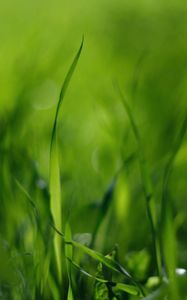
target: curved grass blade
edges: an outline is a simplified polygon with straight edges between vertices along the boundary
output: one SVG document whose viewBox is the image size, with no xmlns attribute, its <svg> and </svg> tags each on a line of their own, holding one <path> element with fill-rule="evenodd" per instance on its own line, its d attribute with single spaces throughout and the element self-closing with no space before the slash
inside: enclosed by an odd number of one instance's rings
<svg viewBox="0 0 187 300">
<path fill-rule="evenodd" d="M 49 183 L 50 189 L 50 208 L 54 223 L 57 228 L 62 229 L 62 217 L 61 213 L 62 207 L 61 191 L 60 178 L 60 171 L 58 154 L 57 135 L 57 127 L 58 115 L 67 89 L 75 69 L 79 59 L 82 50 L 83 44 L 83 39 L 80 46 L 80 47 L 71 65 L 63 83 L 60 94 L 57 106 L 53 127 L 51 139 L 50 150 L 50 185 Z M 59 282 L 62 278 L 61 253 L 62 249 L 61 248 L 61 240 L 55 234 L 54 239 L 54 246 L 57 266 Z"/>
<path fill-rule="evenodd" d="M 157 272 L 161 280 L 162 276 L 161 252 L 160 248 L 159 239 L 157 233 L 157 218 L 156 213 L 155 202 L 153 198 L 152 184 L 149 173 L 147 169 L 146 159 L 145 159 L 142 142 L 137 125 L 136 124 L 130 108 L 123 94 L 118 85 L 116 85 L 117 90 L 124 107 L 129 119 L 137 144 L 138 148 L 139 160 L 141 174 L 144 191 L 144 192 L 146 203 L 147 214 L 148 216 L 151 230 L 154 249 L 155 265 L 156 263 Z"/>
</svg>

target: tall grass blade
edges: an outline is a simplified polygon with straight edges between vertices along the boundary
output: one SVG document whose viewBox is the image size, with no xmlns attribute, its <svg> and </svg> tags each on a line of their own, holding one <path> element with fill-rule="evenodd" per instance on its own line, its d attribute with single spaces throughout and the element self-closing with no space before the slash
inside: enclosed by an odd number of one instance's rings
<svg viewBox="0 0 187 300">
<path fill-rule="evenodd" d="M 73 294 L 72 287 L 71 268 L 71 264 L 70 262 L 73 258 L 73 249 L 72 244 L 65 244 L 65 255 L 67 259 L 67 270 L 69 283 L 68 292 L 67 300 L 72 300 L 74 299 Z M 69 224 L 67 221 L 65 229 L 65 234 L 68 241 L 71 241 L 72 239 L 71 229 Z"/>
<path fill-rule="evenodd" d="M 95 247 L 94 246 L 98 231 L 99 231 L 100 227 L 106 216 L 111 204 L 113 197 L 115 191 L 116 185 L 118 178 L 126 165 L 132 160 L 134 159 L 134 154 L 131 154 L 130 156 L 126 158 L 122 165 L 116 173 L 112 179 L 112 180 L 109 185 L 102 198 L 99 211 L 96 222 L 95 227 L 93 231 L 92 239 L 90 245 L 91 248 Z"/>
<path fill-rule="evenodd" d="M 128 103 L 125 98 L 121 90 L 118 85 L 116 85 L 117 91 L 124 106 L 126 112 L 128 116 L 132 129 L 134 135 L 137 143 L 139 158 L 140 169 L 141 173 L 143 186 L 144 188 L 144 192 L 146 203 L 147 213 L 149 220 L 151 230 L 154 249 L 155 265 L 156 263 L 157 272 L 160 278 L 162 278 L 162 274 L 161 255 L 159 240 L 157 232 L 157 220 L 155 202 L 153 198 L 153 193 L 152 184 L 149 173 L 147 167 L 146 160 L 144 154 L 142 142 L 140 134 L 137 126 L 135 121 Z"/>
<path fill-rule="evenodd" d="M 57 132 L 57 124 L 59 112 L 67 89 L 75 69 L 79 59 L 82 50 L 83 44 L 83 39 L 80 46 L 80 47 L 71 65 L 63 83 L 60 94 L 57 106 L 53 127 L 51 139 L 50 150 L 50 182 L 49 186 L 50 192 L 50 207 L 55 226 L 60 229 L 62 229 L 62 204 L 61 193 L 60 174 L 59 159 L 58 155 Z M 58 272 L 59 281 L 61 281 L 62 275 L 61 254 L 62 256 L 61 241 L 56 234 L 54 237 L 54 246 L 57 266 Z"/>
<path fill-rule="evenodd" d="M 179 300 L 180 298 L 178 288 L 177 278 L 176 274 L 177 262 L 177 245 L 175 228 L 173 222 L 172 204 L 169 200 L 167 196 L 169 180 L 172 170 L 174 162 L 178 152 L 179 151 L 183 141 L 187 126 L 187 117 L 185 117 L 181 129 L 179 133 L 167 164 L 165 170 L 163 181 L 163 190 L 161 210 L 160 231 L 161 238 L 162 244 L 162 249 L 164 256 L 164 264 L 167 270 L 170 282 L 169 289 L 170 295 L 170 299 L 175 300 Z"/>
<path fill-rule="evenodd" d="M 94 246 L 98 231 L 100 227 L 102 222 L 103 222 L 106 215 L 108 211 L 113 197 L 114 191 L 116 184 L 116 175 L 115 177 L 110 184 L 108 188 L 104 194 L 100 207 L 99 212 L 96 223 L 93 233 L 91 242 L 90 247 L 92 247 Z"/>
</svg>

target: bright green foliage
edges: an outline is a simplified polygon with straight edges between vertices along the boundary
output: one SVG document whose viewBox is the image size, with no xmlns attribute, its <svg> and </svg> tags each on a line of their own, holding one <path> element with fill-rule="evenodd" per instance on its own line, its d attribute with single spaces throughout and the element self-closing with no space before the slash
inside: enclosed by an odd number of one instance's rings
<svg viewBox="0 0 187 300">
<path fill-rule="evenodd" d="M 120 300 L 187 300 L 187 200 L 187 99 L 187 2 L 177 0 L 114 0 L 49 1 L 1 0 L 0 5 L 0 222 L 0 300 L 91 300 L 95 299 Z M 117 255 L 114 259 L 105 255 L 114 245 L 118 245 Z M 83 54 L 83 41 L 78 48 L 83 33 L 85 37 Z"/>
</svg>

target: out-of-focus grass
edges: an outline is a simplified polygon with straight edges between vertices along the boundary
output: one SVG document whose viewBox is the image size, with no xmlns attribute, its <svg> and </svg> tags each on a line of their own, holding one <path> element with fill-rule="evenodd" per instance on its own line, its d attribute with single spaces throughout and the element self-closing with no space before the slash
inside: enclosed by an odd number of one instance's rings
<svg viewBox="0 0 187 300">
<path fill-rule="evenodd" d="M 4 1 L 0 2 L 0 84 L 0 202 L 0 299 L 66 299 L 69 291 L 69 298 L 80 299 L 93 299 L 97 264 L 89 258 L 88 253 L 99 253 L 101 259 L 118 243 L 118 251 L 117 260 L 145 290 L 145 299 L 161 299 L 169 292 L 169 299 L 185 299 L 187 294 L 185 270 L 187 266 L 185 237 L 187 233 L 186 178 L 187 167 L 186 142 L 185 132 L 177 154 L 175 153 L 177 137 L 187 110 L 187 76 L 186 72 L 187 58 L 187 4 L 176 0 L 152 1 L 91 1 L 43 1 L 26 2 L 22 0 Z M 60 113 L 58 128 L 60 183 L 63 189 L 63 222 L 70 226 L 74 243 L 78 243 L 79 247 L 86 246 L 80 251 L 75 247 L 66 264 L 64 259 L 62 269 L 63 283 L 59 283 L 52 237 L 61 238 L 49 224 L 53 222 L 57 229 L 61 231 L 50 209 L 50 142 L 57 101 L 61 85 L 83 33 L 85 37 L 84 51 L 77 69 L 73 77 Z M 122 103 L 112 84 L 116 79 L 127 98 L 132 114 L 141 135 L 141 143 L 148 170 L 154 204 L 152 213 L 158 215 L 154 224 L 155 233 L 161 247 L 162 268 L 161 272 L 162 282 L 158 281 L 152 237 L 144 199 L 144 186 L 138 164 L 139 150 Z M 111 287 L 111 283 L 106 283 L 107 289 L 112 289 L 120 299 L 140 299 L 141 297 L 127 294 L 133 282 L 114 272 L 111 280 L 127 291 L 123 292 Z M 172 152 L 176 154 L 173 164 L 163 199 L 163 183 Z M 66 253 L 71 249 L 72 245 L 66 245 Z M 63 238 L 61 243 L 63 254 L 64 244 Z M 78 267 L 70 268 L 72 262 Z M 89 252 L 88 247 L 97 252 Z M 57 178 L 53 176 L 54 183 Z"/>
</svg>

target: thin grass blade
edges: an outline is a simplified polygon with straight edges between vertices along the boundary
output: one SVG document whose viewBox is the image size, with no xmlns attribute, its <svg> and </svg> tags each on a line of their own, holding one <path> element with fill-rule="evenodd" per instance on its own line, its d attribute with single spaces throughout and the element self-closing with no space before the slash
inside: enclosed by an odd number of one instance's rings
<svg viewBox="0 0 187 300">
<path fill-rule="evenodd" d="M 139 290 L 142 295 L 145 295 L 144 291 L 141 285 L 131 276 L 127 270 L 116 261 L 112 259 L 107 257 L 100 253 L 87 247 L 86 246 L 72 240 L 68 242 L 64 234 L 59 231 L 54 225 L 55 224 L 50 224 L 53 229 L 61 236 L 66 244 L 72 244 L 74 247 L 79 249 L 91 257 L 95 260 L 101 263 L 105 266 L 109 268 L 109 269 L 118 273 L 121 273 L 124 277 L 129 279 L 129 281 L 133 283 Z"/>
<path fill-rule="evenodd" d="M 66 261 L 67 266 L 67 270 L 69 283 L 68 292 L 67 300 L 72 300 L 74 299 L 73 295 L 72 284 L 72 280 L 71 275 L 72 277 L 71 270 L 71 264 L 70 262 L 73 258 L 73 249 L 72 244 L 65 244 L 65 255 L 67 259 L 67 263 Z M 69 224 L 67 221 L 65 229 L 65 234 L 68 241 L 71 241 L 72 239 L 71 229 Z"/>
<path fill-rule="evenodd" d="M 168 191 L 168 187 L 170 175 L 172 171 L 174 162 L 178 152 L 179 151 L 183 141 L 187 126 L 187 117 L 185 117 L 181 129 L 179 133 L 167 164 L 165 170 L 163 181 L 163 190 L 161 210 L 160 230 L 160 234 L 162 243 L 162 249 L 164 256 L 164 262 L 169 278 L 170 283 L 169 285 L 170 299 L 175 300 L 179 300 L 180 298 L 178 288 L 178 283 L 176 274 L 177 262 L 177 248 L 176 231 L 173 223 L 173 219 L 172 204 L 167 196 Z"/>
<path fill-rule="evenodd" d="M 138 295 L 143 296 L 140 293 L 139 289 L 136 286 L 124 284 L 123 283 L 119 283 L 107 280 L 108 279 L 101 278 L 97 276 L 95 276 L 86 271 L 73 261 L 71 259 L 70 261 L 75 268 L 79 270 L 82 274 L 97 281 L 101 283 L 108 283 L 112 288 L 113 286 L 114 291 L 122 291 L 132 295 Z"/>
<path fill-rule="evenodd" d="M 126 112 L 128 116 L 132 129 L 134 135 L 137 143 L 139 157 L 139 161 L 142 180 L 144 191 L 145 198 L 146 202 L 147 213 L 149 220 L 152 235 L 153 245 L 154 251 L 155 263 L 159 277 L 162 278 L 162 274 L 161 253 L 159 239 L 157 232 L 157 226 L 158 220 L 156 213 L 156 208 L 155 201 L 153 197 L 153 189 L 152 184 L 148 170 L 143 148 L 141 137 L 137 126 L 131 111 L 130 107 L 118 85 L 116 85 L 117 91 L 124 106 Z"/>
<path fill-rule="evenodd" d="M 60 173 L 59 158 L 58 154 L 57 131 L 57 124 L 59 112 L 67 89 L 71 79 L 76 67 L 82 50 L 83 44 L 83 39 L 80 46 L 80 47 L 71 65 L 63 83 L 60 94 L 57 106 L 53 127 L 51 139 L 50 150 L 50 206 L 51 212 L 54 222 L 55 226 L 61 230 L 62 228 L 62 201 L 61 192 Z M 62 276 L 62 254 L 61 241 L 56 234 L 54 237 L 54 246 L 57 265 L 59 281 L 61 282 Z"/>
</svg>

